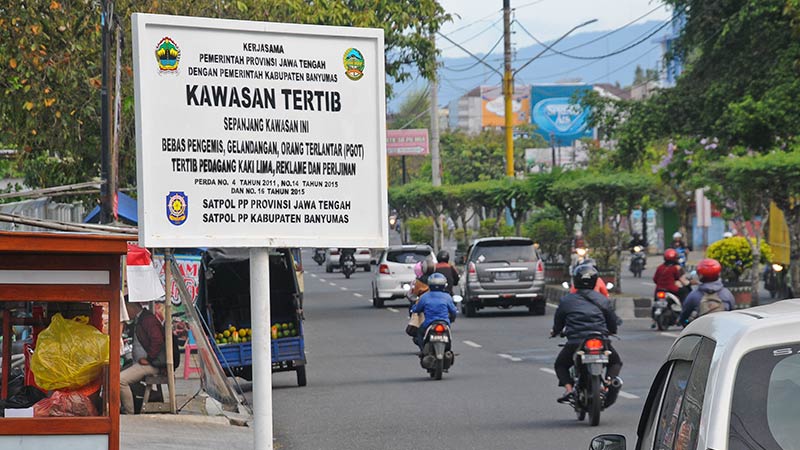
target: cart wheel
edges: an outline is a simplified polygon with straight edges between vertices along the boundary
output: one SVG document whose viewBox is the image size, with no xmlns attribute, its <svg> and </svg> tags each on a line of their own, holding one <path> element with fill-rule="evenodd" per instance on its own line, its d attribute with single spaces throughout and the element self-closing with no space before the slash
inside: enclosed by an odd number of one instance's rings
<svg viewBox="0 0 800 450">
<path fill-rule="evenodd" d="M 305 365 L 296 368 L 296 373 L 298 386 L 306 386 L 307 382 Z"/>
</svg>

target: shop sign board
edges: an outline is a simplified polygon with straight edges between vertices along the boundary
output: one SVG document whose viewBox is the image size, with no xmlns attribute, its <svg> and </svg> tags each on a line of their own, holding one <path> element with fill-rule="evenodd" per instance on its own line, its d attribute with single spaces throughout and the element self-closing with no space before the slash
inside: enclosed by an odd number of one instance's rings
<svg viewBox="0 0 800 450">
<path fill-rule="evenodd" d="M 429 154 L 429 146 L 428 129 L 403 129 L 399 130 L 387 130 L 387 156 L 423 156 Z"/>
<path fill-rule="evenodd" d="M 146 247 L 170 248 L 218 246 L 241 247 L 385 247 L 388 241 L 383 30 L 239 21 L 191 17 L 133 14 L 133 30 L 139 231 L 139 241 Z"/>
</svg>

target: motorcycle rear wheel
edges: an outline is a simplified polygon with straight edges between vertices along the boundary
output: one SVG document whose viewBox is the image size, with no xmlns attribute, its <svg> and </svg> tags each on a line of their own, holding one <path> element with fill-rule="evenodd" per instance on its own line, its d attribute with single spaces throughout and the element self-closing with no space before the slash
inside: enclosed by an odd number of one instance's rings
<svg viewBox="0 0 800 450">
<path fill-rule="evenodd" d="M 666 314 L 662 313 L 656 320 L 657 327 L 658 331 L 663 331 L 668 330 L 669 327 L 671 322 L 671 314 Z"/>
<path fill-rule="evenodd" d="M 591 390 L 588 394 L 590 424 L 591 426 L 595 426 L 599 425 L 600 419 L 600 415 L 602 404 L 601 388 L 603 384 L 599 375 L 592 376 L 591 386 Z"/>
<path fill-rule="evenodd" d="M 435 368 L 433 370 L 432 377 L 436 380 L 441 380 L 443 375 L 443 360 L 437 360 Z"/>
<path fill-rule="evenodd" d="M 576 411 L 577 420 L 582 421 L 584 421 L 586 417 L 586 411 L 584 410 L 579 410 L 581 411 Z"/>
</svg>

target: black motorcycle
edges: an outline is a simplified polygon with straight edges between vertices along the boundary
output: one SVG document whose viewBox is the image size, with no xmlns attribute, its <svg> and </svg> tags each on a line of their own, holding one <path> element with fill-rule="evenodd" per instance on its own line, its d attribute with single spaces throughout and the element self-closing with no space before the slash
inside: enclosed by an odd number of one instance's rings
<svg viewBox="0 0 800 450">
<path fill-rule="evenodd" d="M 600 333 L 586 338 L 578 348 L 573 356 L 574 365 L 570 368 L 570 374 L 574 385 L 573 395 L 569 403 L 575 410 L 578 420 L 583 421 L 588 413 L 591 426 L 598 426 L 600 419 L 601 411 L 610 406 L 615 402 L 622 385 L 622 380 L 618 377 L 613 379 L 609 384 L 605 383 L 604 378 L 609 362 L 611 351 L 607 349 L 607 338 Z"/>
<path fill-rule="evenodd" d="M 340 264 L 341 270 L 347 279 L 356 271 L 356 263 L 354 255 L 350 253 L 343 253 L 340 257 Z"/>
<path fill-rule="evenodd" d="M 646 262 L 646 256 L 644 250 L 641 246 L 635 246 L 632 251 L 629 268 L 635 278 L 641 278 L 642 273 L 645 268 Z"/>
<path fill-rule="evenodd" d="M 678 320 L 682 312 L 682 307 L 680 299 L 674 294 L 670 292 L 660 290 L 656 291 L 654 300 L 651 311 L 651 316 L 655 323 L 659 331 L 667 330 L 670 326 L 674 326 L 678 325 Z"/>
<path fill-rule="evenodd" d="M 325 261 L 326 257 L 325 256 L 325 249 L 319 248 L 314 249 L 314 254 L 312 258 L 318 265 L 322 265 Z"/>
<path fill-rule="evenodd" d="M 787 279 L 787 275 L 788 271 L 786 267 L 781 264 L 774 263 L 776 264 L 767 265 L 763 274 L 764 282 L 764 287 L 770 294 L 770 298 L 776 299 L 793 298 L 792 292 Z"/>
<path fill-rule="evenodd" d="M 430 377 L 436 380 L 441 380 L 443 372 L 447 372 L 454 362 L 454 354 L 451 348 L 452 337 L 449 325 L 443 321 L 433 321 L 425 331 L 421 356 L 420 361 L 422 368 L 428 371 Z"/>
</svg>

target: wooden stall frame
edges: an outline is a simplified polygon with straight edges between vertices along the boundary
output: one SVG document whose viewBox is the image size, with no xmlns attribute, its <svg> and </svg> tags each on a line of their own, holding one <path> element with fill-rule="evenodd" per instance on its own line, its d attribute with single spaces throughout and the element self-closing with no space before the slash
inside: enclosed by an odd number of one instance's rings
<svg viewBox="0 0 800 450">
<path fill-rule="evenodd" d="M 109 364 L 103 387 L 107 416 L 91 417 L 0 418 L 0 436 L 87 435 L 108 435 L 108 450 L 119 450 L 120 404 L 120 349 L 121 327 L 119 319 L 120 311 L 120 257 L 127 253 L 127 242 L 136 240 L 136 236 L 62 233 L 40 233 L 0 232 L 0 302 L 97 302 L 108 303 Z M 11 354 L 11 326 L 10 313 L 3 314 L 3 356 Z M 11 358 L 3 357 L 3 393 L 5 397 Z"/>
</svg>

